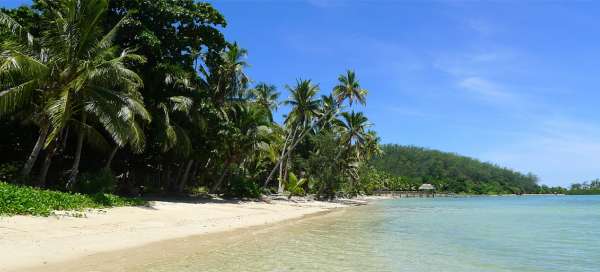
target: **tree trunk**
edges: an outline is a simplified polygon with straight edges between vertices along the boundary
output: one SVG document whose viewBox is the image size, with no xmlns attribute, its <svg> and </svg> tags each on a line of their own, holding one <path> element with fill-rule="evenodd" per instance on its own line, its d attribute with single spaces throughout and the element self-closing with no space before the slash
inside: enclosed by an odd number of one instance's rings
<svg viewBox="0 0 600 272">
<path fill-rule="evenodd" d="M 105 169 L 109 170 L 111 169 L 111 165 L 114 158 L 119 148 L 119 146 L 115 146 L 111 153 L 112 154 L 110 154 L 105 166 Z"/>
<path fill-rule="evenodd" d="M 290 152 L 292 152 L 295 148 L 304 138 L 308 133 L 309 130 L 310 132 L 310 128 L 305 128 L 300 134 L 297 140 L 295 142 L 292 138 L 292 143 L 293 143 L 284 154 L 282 157 L 280 157 L 276 165 L 272 170 L 270 174 L 267 179 L 263 185 L 263 187 L 266 187 L 272 178 L 274 174 L 278 167 L 282 164 L 283 160 L 287 158 L 288 157 Z"/>
<path fill-rule="evenodd" d="M 46 179 L 51 163 L 55 150 L 55 147 L 52 147 L 48 149 L 48 151 L 45 156 L 40 173 L 38 177 L 37 186 L 40 187 L 45 187 L 46 183 Z"/>
<path fill-rule="evenodd" d="M 266 187 L 272 178 L 275 172 L 285 158 L 289 154 L 284 154 L 284 156 L 280 157 L 278 161 L 265 181 L 265 182 L 262 187 Z M 292 151 L 304 138 L 307 134 L 310 129 L 311 128 L 307 128 L 307 129 L 303 131 L 295 142 L 293 140 L 293 143 L 288 150 L 288 153 Z M 338 109 L 336 107 L 325 114 L 321 117 L 317 119 L 311 127 L 315 125 L 319 125 L 321 122 L 325 120 L 324 118 Z M 342 99 L 338 99 L 338 108 L 341 103 L 342 103 Z"/>
<path fill-rule="evenodd" d="M 228 168 L 230 163 L 229 159 L 225 162 L 224 166 L 225 166 L 222 174 L 217 182 L 217 183 L 214 184 L 210 191 L 212 193 L 216 193 L 220 188 L 225 178 L 228 173 Z"/>
<path fill-rule="evenodd" d="M 278 189 L 278 194 L 280 194 L 284 191 L 282 179 L 283 172 L 283 168 L 284 166 L 282 162 L 279 166 L 279 170 Z M 288 135 L 285 140 L 280 157 L 284 155 L 287 147 L 288 141 L 289 139 L 293 138 L 296 130 L 296 128 L 291 132 L 293 133 L 288 134 Z"/>
<path fill-rule="evenodd" d="M 187 181 L 185 182 L 189 182 L 196 181 L 197 174 L 198 170 L 200 167 L 200 163 L 197 161 L 195 161 L 192 167 L 193 170 L 192 171 Z"/>
<path fill-rule="evenodd" d="M 285 165 L 282 163 L 279 168 L 278 188 L 277 192 L 278 194 L 282 194 L 284 191 L 283 173 L 283 168 L 284 170 Z"/>
<path fill-rule="evenodd" d="M 285 164 L 282 165 L 283 170 L 283 174 L 280 181 L 281 185 L 281 193 L 283 193 L 285 189 L 285 185 L 287 184 L 288 178 L 288 171 L 291 166 L 291 160 L 290 158 L 291 152 L 290 152 L 287 157 Z"/>
<path fill-rule="evenodd" d="M 81 158 L 82 151 L 84 138 L 85 138 L 85 132 L 86 116 L 85 112 L 82 116 L 81 127 L 80 132 L 78 136 L 75 157 L 74 162 L 72 167 L 68 181 L 66 186 L 68 190 L 72 190 L 76 182 L 78 175 Z"/>
<path fill-rule="evenodd" d="M 178 189 L 178 185 L 183 172 L 182 170 L 184 166 L 183 164 L 177 166 L 177 172 L 175 178 L 176 179 L 171 180 L 169 184 L 169 188 L 174 191 L 177 191 Z"/>
<path fill-rule="evenodd" d="M 24 177 L 29 177 L 31 173 L 31 171 L 36 162 L 40 152 L 46 140 L 47 135 L 48 131 L 48 127 L 46 125 L 42 125 L 40 128 L 39 135 L 35 145 L 24 166 L 21 172 L 21 176 Z"/>
<path fill-rule="evenodd" d="M 192 165 L 194 162 L 194 160 L 189 160 L 187 164 L 183 175 L 178 185 L 178 192 L 183 192 L 185 185 L 188 179 L 188 175 Z"/>
<path fill-rule="evenodd" d="M 273 168 L 265 181 L 263 185 L 263 188 L 267 186 L 272 179 L 277 169 L 281 169 L 283 161 L 283 157 L 284 157 L 286 153 L 286 149 L 288 140 L 291 140 L 293 143 L 293 139 L 290 139 L 289 136 L 294 136 L 297 131 L 297 128 L 295 128 L 292 133 L 288 134 L 284 143 L 284 147 L 282 149 L 282 153 L 280 157 Z M 281 188 L 281 182 L 279 182 L 278 187 L 278 191 L 279 193 L 279 188 Z"/>
</svg>

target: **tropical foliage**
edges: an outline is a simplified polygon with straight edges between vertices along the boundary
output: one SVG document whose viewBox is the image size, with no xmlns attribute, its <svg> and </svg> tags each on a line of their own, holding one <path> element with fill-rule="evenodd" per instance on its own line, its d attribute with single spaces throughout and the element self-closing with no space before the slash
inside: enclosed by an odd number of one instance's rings
<svg viewBox="0 0 600 272">
<path fill-rule="evenodd" d="M 368 117 L 356 107 L 366 105 L 368 93 L 353 70 L 342 72 L 331 90 L 323 90 L 311 79 L 300 79 L 286 87 L 287 99 L 279 93 L 276 86 L 251 79 L 246 72 L 248 52 L 241 45 L 226 40 L 220 29 L 227 26 L 225 18 L 209 4 L 190 0 L 34 0 L 32 6 L 0 10 L 0 127 L 5 133 L 0 134 L 0 178 L 12 183 L 84 193 L 116 193 L 126 195 L 206 192 L 229 195 L 257 197 L 265 193 L 286 193 L 290 196 L 310 193 L 323 197 L 369 193 L 379 190 L 410 190 L 427 181 L 446 191 L 473 193 L 513 193 L 532 192 L 538 189 L 535 176 L 522 174 L 464 157 L 418 148 L 387 145 L 383 149 Z"/>
<path fill-rule="evenodd" d="M 416 189 L 421 183 L 430 183 L 440 190 L 458 193 L 481 194 L 538 193 L 537 176 L 530 174 L 525 175 L 506 168 L 450 153 L 410 146 L 390 145 L 384 145 L 382 148 L 385 155 L 375 159 L 371 162 L 375 168 L 402 178 L 405 182 L 404 188 Z"/>
<path fill-rule="evenodd" d="M 580 183 L 575 183 L 571 185 L 569 190 L 565 193 L 576 195 L 600 195 L 600 179 L 596 179 L 591 181 Z"/>
<path fill-rule="evenodd" d="M 55 211 L 65 210 L 72 211 L 79 211 L 89 208 L 100 208 L 120 206 L 141 205 L 145 204 L 145 201 L 135 198 L 128 198 L 107 194 L 98 193 L 93 195 L 84 195 L 76 193 L 75 194 L 45 190 L 0 182 L 0 215 L 33 215 L 46 216 Z"/>
<path fill-rule="evenodd" d="M 367 91 L 361 87 L 355 73 L 349 70 L 338 77 L 338 84 L 326 96 L 312 80 L 300 80 L 286 88 L 290 95 L 282 101 L 275 85 L 254 82 L 245 72 L 248 52 L 235 42 L 227 42 L 218 28 L 227 26 L 224 17 L 209 4 L 188 0 L 126 0 L 65 0 L 55 1 L 35 0 L 33 6 L 0 11 L 1 38 L 0 73 L 0 116 L 3 128 L 10 132 L 2 137 L 3 162 L 7 167 L 5 178 L 11 182 L 86 193 L 107 192 L 138 195 L 142 190 L 152 193 L 182 193 L 207 189 L 211 193 L 257 196 L 271 189 L 297 196 L 310 191 L 332 197 L 338 192 L 349 194 L 358 193 L 359 168 L 379 152 L 377 137 L 365 115 L 352 109 L 355 103 L 365 104 Z M 280 125 L 276 113 L 282 103 L 289 108 Z M 323 167 L 327 167 L 330 176 L 323 176 Z"/>
</svg>

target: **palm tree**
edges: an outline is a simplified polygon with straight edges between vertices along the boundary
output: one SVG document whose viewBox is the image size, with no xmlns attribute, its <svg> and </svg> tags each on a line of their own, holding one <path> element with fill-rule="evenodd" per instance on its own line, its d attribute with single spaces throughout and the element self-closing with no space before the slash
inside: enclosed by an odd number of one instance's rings
<svg viewBox="0 0 600 272">
<path fill-rule="evenodd" d="M 312 118 L 314 117 L 319 109 L 319 100 L 315 99 L 316 96 L 319 89 L 318 85 L 314 85 L 310 80 L 298 80 L 294 87 L 286 86 L 286 87 L 291 94 L 290 98 L 283 103 L 286 105 L 290 105 L 292 108 L 285 121 L 287 124 L 291 124 L 293 126 L 299 126 L 304 129 L 311 125 Z"/>
<path fill-rule="evenodd" d="M 364 144 L 366 140 L 367 135 L 365 131 L 370 125 L 366 116 L 361 112 L 353 112 L 345 112 L 341 113 L 342 120 L 336 120 L 336 124 L 340 130 L 340 140 L 343 145 L 349 148 L 350 146 L 355 145 L 359 146 Z"/>
<path fill-rule="evenodd" d="M 363 105 L 366 103 L 366 96 L 368 92 L 366 89 L 362 89 L 357 79 L 354 71 L 348 70 L 345 75 L 340 75 L 338 78 L 339 83 L 333 89 L 333 93 L 336 98 L 339 105 L 341 105 L 344 100 L 348 100 L 351 107 L 354 101 L 356 101 Z"/>
<path fill-rule="evenodd" d="M 246 88 L 251 79 L 245 74 L 244 70 L 248 65 L 246 61 L 244 60 L 247 54 L 247 50 L 241 47 L 236 43 L 228 45 L 226 50 L 220 53 L 220 64 L 215 72 L 217 77 L 217 83 L 215 87 L 215 100 L 220 104 L 224 103 L 226 99 L 235 100 L 241 100 L 245 94 Z"/>
<path fill-rule="evenodd" d="M 336 106 L 331 105 L 328 113 L 323 111 L 320 115 L 311 125 L 320 125 L 323 127 L 327 125 L 324 121 L 330 120 L 333 112 L 339 109 L 345 100 L 349 100 L 351 106 L 355 100 L 363 104 L 366 102 L 366 96 L 369 91 L 362 89 L 353 71 L 348 70 L 346 75 L 340 75 L 338 78 L 339 84 L 334 87 L 333 94 L 336 98 Z M 302 132 L 292 141 L 288 148 L 283 150 L 279 160 L 265 181 L 263 186 L 267 186 L 277 168 L 281 167 L 283 160 L 287 159 L 290 153 L 306 136 L 310 129 L 307 129 Z M 294 110 L 293 109 L 288 118 L 294 114 Z"/>
<path fill-rule="evenodd" d="M 231 122 L 227 127 L 227 130 L 222 132 L 222 135 L 226 144 L 223 170 L 218 180 L 213 185 L 210 191 L 215 192 L 219 191 L 226 177 L 229 173 L 229 169 L 231 165 L 236 164 L 240 168 L 256 153 L 267 147 L 271 139 L 272 135 L 271 124 L 266 113 L 263 109 L 247 103 L 236 104 L 229 108 L 228 115 Z"/>
<path fill-rule="evenodd" d="M 283 103 L 292 107 L 292 108 L 285 120 L 285 123 L 288 128 L 287 131 L 287 135 L 281 152 L 281 156 L 275 166 L 271 171 L 264 184 L 265 187 L 273 177 L 278 168 L 282 171 L 284 159 L 285 161 L 290 153 L 304 136 L 309 131 L 313 124 L 313 117 L 317 114 L 320 103 L 315 97 L 319 89 L 318 85 L 313 84 L 310 80 L 297 80 L 295 87 L 287 86 L 286 87 L 291 94 L 289 99 Z M 283 188 L 281 179 L 280 177 L 279 187 L 280 191 Z M 285 176 L 283 173 L 280 173 L 281 178 Z"/>
<path fill-rule="evenodd" d="M 48 60 L 47 53 L 39 48 L 39 41 L 30 34 L 17 22 L 5 13 L 0 12 L 0 25 L 8 31 L 2 33 L 11 34 L 0 46 L 1 51 L 0 60 L 0 118 L 4 118 L 18 111 L 28 111 L 31 118 L 39 127 L 39 137 L 21 172 L 21 176 L 28 177 L 46 140 L 48 129 L 47 115 L 42 114 L 45 88 L 50 85 L 50 70 L 47 64 Z"/>
<path fill-rule="evenodd" d="M 384 152 L 382 148 L 381 149 L 380 139 L 376 132 L 372 130 L 369 130 L 365 136 L 365 142 L 362 149 L 362 153 L 364 154 L 365 160 L 369 160 L 370 158 L 380 156 L 384 154 Z"/>
<path fill-rule="evenodd" d="M 84 139 L 97 144 L 105 143 L 103 136 L 93 125 L 100 125 L 120 147 L 130 142 L 140 148 L 143 135 L 136 120 L 150 121 L 150 117 L 144 107 L 137 89 L 142 86 L 142 81 L 136 73 L 126 68 L 125 63 L 143 62 L 144 58 L 127 50 L 120 51 L 112 44 L 120 23 L 103 36 L 101 31 L 100 22 L 108 7 L 108 0 L 91 0 L 82 2 L 78 0 L 66 0 L 48 8 L 49 22 L 42 36 L 34 38 L 27 34 L 27 42 L 22 41 L 16 46 L 3 52 L 2 59 L 4 73 L 17 75 L 26 81 L 5 91 L 7 102 L 0 102 L 11 112 L 27 103 L 31 103 L 32 92 L 36 91 L 43 96 L 41 114 L 48 127 L 47 133 L 40 133 L 40 138 L 45 137 L 45 147 L 51 146 L 60 137 L 66 137 L 65 129 L 70 128 L 77 133 L 76 151 L 67 186 L 72 187 L 77 179 Z M 14 28 L 15 24 L 2 15 L 1 23 Z"/>
<path fill-rule="evenodd" d="M 357 113 L 353 111 L 349 113 L 344 111 L 341 115 L 343 120 L 336 120 L 336 124 L 340 131 L 340 142 L 343 148 L 341 148 L 336 157 L 336 162 L 345 152 L 347 155 L 343 164 L 343 168 L 350 178 L 351 182 L 349 187 L 353 189 L 354 182 L 358 177 L 358 170 L 362 159 L 360 150 L 366 145 L 369 134 L 366 133 L 366 128 L 370 126 L 368 120 L 361 111 Z"/>
<path fill-rule="evenodd" d="M 318 112 L 319 120 L 320 118 L 321 127 L 319 127 L 319 130 L 326 129 L 331 129 L 335 119 L 336 119 L 339 112 L 339 108 L 335 98 L 331 94 L 326 96 L 325 95 L 321 96 L 321 104 Z"/>
<path fill-rule="evenodd" d="M 276 87 L 273 85 L 269 85 L 265 83 L 258 83 L 252 91 L 252 94 L 256 103 L 260 105 L 264 110 L 268 112 L 270 120 L 273 121 L 273 111 L 276 111 L 279 105 L 278 99 L 280 94 L 276 91 Z"/>
</svg>

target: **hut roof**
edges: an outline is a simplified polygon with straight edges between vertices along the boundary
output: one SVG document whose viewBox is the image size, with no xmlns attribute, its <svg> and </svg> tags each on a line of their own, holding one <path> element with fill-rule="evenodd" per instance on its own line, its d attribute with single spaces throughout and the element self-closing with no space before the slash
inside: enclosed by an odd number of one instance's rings
<svg viewBox="0 0 600 272">
<path fill-rule="evenodd" d="M 429 184 L 425 183 L 427 184 L 423 184 L 417 189 L 422 190 L 435 190 L 435 187 L 433 185 Z"/>
</svg>

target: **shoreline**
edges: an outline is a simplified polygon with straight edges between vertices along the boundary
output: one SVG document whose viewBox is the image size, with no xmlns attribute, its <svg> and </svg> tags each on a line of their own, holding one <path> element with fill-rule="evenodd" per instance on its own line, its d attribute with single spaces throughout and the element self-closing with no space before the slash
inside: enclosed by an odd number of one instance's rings
<svg viewBox="0 0 600 272">
<path fill-rule="evenodd" d="M 334 202 L 318 201 L 300 201 L 272 200 L 268 202 L 208 200 L 191 203 L 181 202 L 154 201 L 149 207 L 120 207 L 103 210 L 89 210 L 84 217 L 62 215 L 47 217 L 22 216 L 0 217 L 0 271 L 64 271 L 60 264 L 72 262 L 96 255 L 136 248 L 142 248 L 147 245 L 188 237 L 201 236 L 255 227 L 261 227 L 325 214 L 338 209 L 364 204 L 380 198 L 369 198 L 358 200 L 342 200 Z"/>
</svg>

